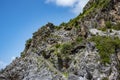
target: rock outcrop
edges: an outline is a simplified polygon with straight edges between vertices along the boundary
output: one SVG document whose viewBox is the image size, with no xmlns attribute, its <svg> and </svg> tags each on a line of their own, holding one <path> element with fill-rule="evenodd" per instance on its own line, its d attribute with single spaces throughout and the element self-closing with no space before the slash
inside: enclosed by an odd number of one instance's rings
<svg viewBox="0 0 120 80">
<path fill-rule="evenodd" d="M 26 41 L 26 46 L 24 50 L 21 54 L 21 57 L 17 58 L 10 64 L 4 69 L 0 71 L 0 80 L 120 80 L 120 0 L 90 0 L 87 5 L 86 5 L 82 14 L 71 20 L 67 23 L 63 23 L 59 26 L 55 26 L 54 24 L 50 23 L 47 24 L 39 29 L 37 32 L 33 33 L 33 38 Z"/>
</svg>

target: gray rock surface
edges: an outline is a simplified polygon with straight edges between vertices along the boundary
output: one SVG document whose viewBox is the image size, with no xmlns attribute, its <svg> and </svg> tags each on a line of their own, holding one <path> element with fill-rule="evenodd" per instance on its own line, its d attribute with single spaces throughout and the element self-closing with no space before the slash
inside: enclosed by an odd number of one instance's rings
<svg viewBox="0 0 120 80">
<path fill-rule="evenodd" d="M 0 80 L 120 80 L 120 46 L 119 48 L 120 42 L 119 44 L 120 38 L 120 30 L 118 26 L 118 30 L 110 29 L 108 29 L 105 31 L 100 30 L 99 28 L 104 28 L 106 22 L 109 20 L 112 22 L 112 26 L 116 26 L 117 23 L 120 22 L 120 16 L 116 13 L 119 13 L 119 6 L 118 8 L 120 1 L 118 0 L 90 0 L 83 10 L 86 10 L 81 15 L 67 23 L 62 26 L 57 27 L 51 23 L 49 23 L 44 26 L 34 33 L 32 39 L 28 40 L 26 44 L 25 50 L 22 52 L 21 57 L 17 58 L 10 64 L 4 69 L 0 71 Z M 99 45 L 93 41 L 90 40 L 91 38 L 96 36 L 103 37 L 101 38 L 107 37 L 108 42 L 109 42 L 109 38 L 112 38 L 113 41 L 117 38 L 118 42 L 116 43 L 111 41 L 110 42 L 107 47 L 109 47 L 109 44 L 113 43 L 116 46 L 110 46 L 114 53 L 108 53 L 101 54 L 100 53 L 100 49 L 98 48 L 103 48 L 104 45 L 97 46 Z M 95 3 L 102 2 L 103 1 L 107 3 L 106 1 L 110 2 L 109 3 L 105 8 L 101 8 L 97 7 L 94 9 L 92 6 L 92 10 L 91 7 L 92 3 L 97 4 Z M 101 61 L 105 59 L 106 64 Z M 101 40 L 99 43 L 103 43 L 105 42 Z M 106 58 L 104 58 L 106 55 L 105 54 L 107 54 L 107 60 Z M 103 56 L 101 58 L 101 55 L 105 55 Z M 106 61 L 110 61 L 109 63 Z M 101 5 L 104 4 L 103 2 Z M 88 12 L 86 12 L 87 9 Z M 106 51 L 105 48 L 104 51 Z M 89 13 L 88 15 L 86 14 Z M 78 19 L 77 21 L 75 20 Z"/>
</svg>

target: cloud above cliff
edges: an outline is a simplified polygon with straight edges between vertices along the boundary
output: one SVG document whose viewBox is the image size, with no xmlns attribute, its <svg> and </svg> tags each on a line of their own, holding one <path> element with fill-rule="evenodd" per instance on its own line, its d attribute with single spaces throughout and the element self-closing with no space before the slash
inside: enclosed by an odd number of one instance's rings
<svg viewBox="0 0 120 80">
<path fill-rule="evenodd" d="M 70 7 L 74 5 L 78 0 L 49 0 L 45 1 L 48 3 L 52 2 L 59 6 L 61 6 L 66 7 L 66 6 Z"/>
<path fill-rule="evenodd" d="M 89 0 L 46 0 L 46 3 L 53 3 L 57 5 L 58 6 L 65 7 L 69 7 L 71 12 L 75 13 L 77 16 L 81 11 L 82 13 L 83 8 Z"/>
</svg>

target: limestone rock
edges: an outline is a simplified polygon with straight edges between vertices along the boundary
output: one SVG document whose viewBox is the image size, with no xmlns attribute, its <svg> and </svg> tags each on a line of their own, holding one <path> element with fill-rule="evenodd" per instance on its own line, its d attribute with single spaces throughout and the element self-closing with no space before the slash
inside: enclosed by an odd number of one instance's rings
<svg viewBox="0 0 120 80">
<path fill-rule="evenodd" d="M 88 4 L 85 7 L 82 14 L 79 15 L 79 16 L 67 23 L 64 23 L 64 25 L 57 27 L 53 24 L 49 23 L 39 29 L 37 32 L 33 33 L 33 38 L 27 41 L 25 50 L 22 52 L 21 57 L 17 58 L 10 64 L 4 69 L 0 71 L 0 80 L 120 80 L 120 30 L 119 26 L 120 28 L 119 21 L 120 23 L 119 7 L 120 1 L 118 0 L 89 0 Z M 94 40 L 91 39 L 95 36 Z M 106 29 L 103 32 L 102 29 Z M 106 38 L 105 41 L 102 39 Z M 109 24 L 105 23 L 109 22 Z"/>
</svg>

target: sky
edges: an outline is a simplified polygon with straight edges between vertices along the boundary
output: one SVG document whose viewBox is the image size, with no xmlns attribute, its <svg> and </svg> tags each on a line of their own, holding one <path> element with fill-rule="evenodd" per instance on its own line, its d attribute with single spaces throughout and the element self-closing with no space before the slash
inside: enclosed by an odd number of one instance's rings
<svg viewBox="0 0 120 80">
<path fill-rule="evenodd" d="M 19 57 L 21 52 L 24 50 L 26 40 L 32 37 L 32 34 L 36 31 L 42 26 L 49 22 L 51 22 L 55 24 L 56 25 L 58 25 L 63 22 L 67 22 L 72 18 L 76 17 L 82 10 L 85 5 L 88 1 L 89 0 L 0 0 L 0 69 L 3 68 L 5 68 L 5 66 L 11 63 L 15 58 L 15 57 Z"/>
</svg>

